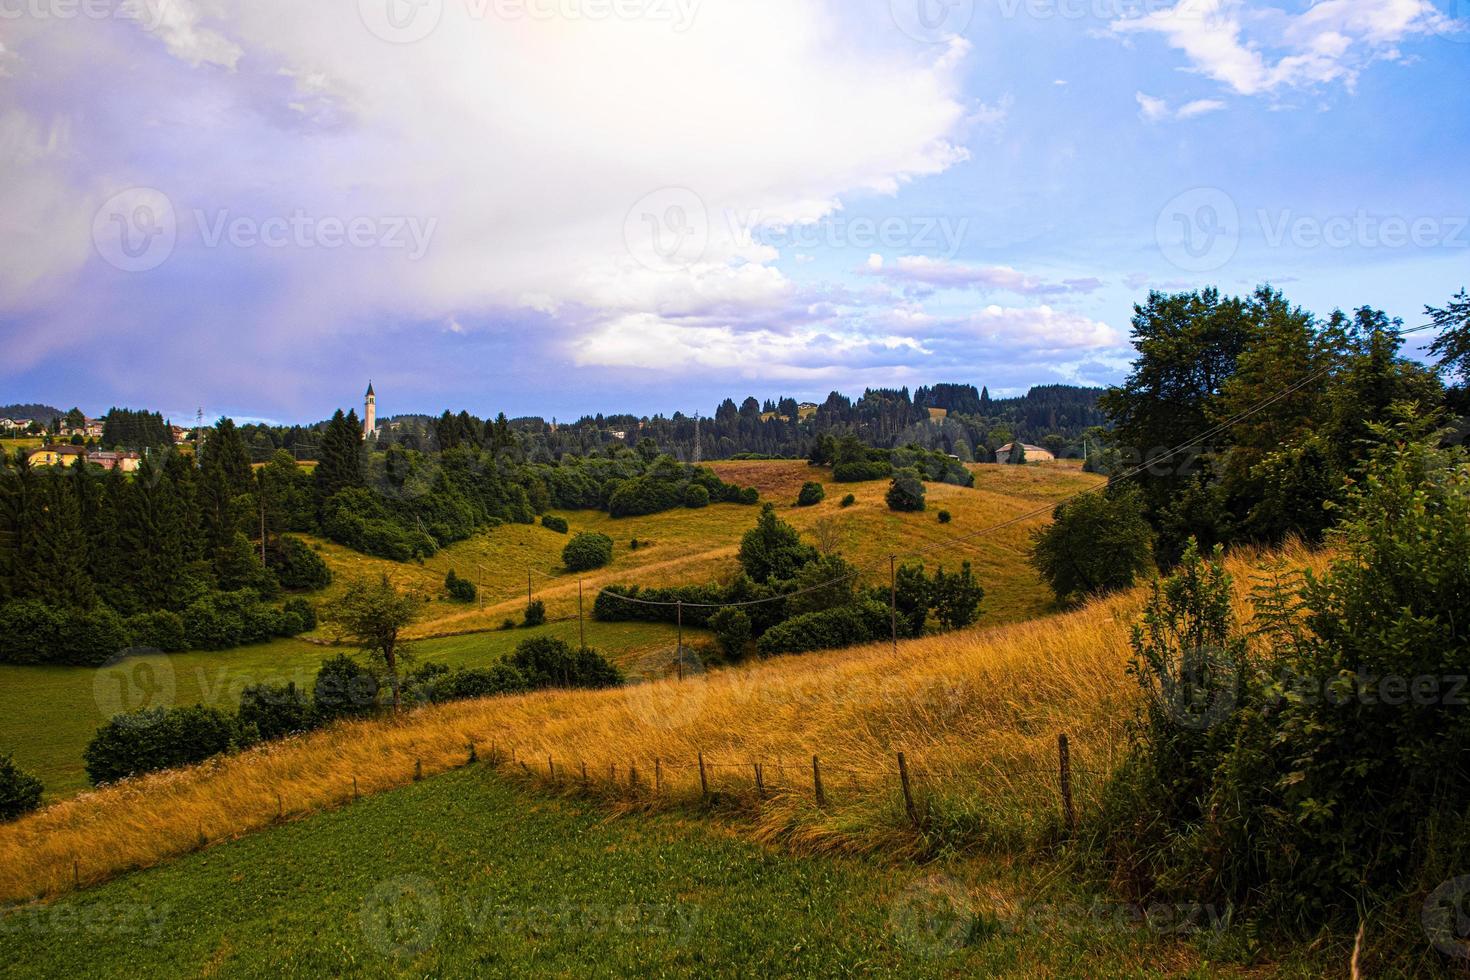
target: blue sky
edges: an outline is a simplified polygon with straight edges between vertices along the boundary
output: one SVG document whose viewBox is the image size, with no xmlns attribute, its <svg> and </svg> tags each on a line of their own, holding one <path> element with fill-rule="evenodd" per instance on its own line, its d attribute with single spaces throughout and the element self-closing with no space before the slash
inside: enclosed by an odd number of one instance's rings
<svg viewBox="0 0 1470 980">
<path fill-rule="evenodd" d="M 372 377 L 383 414 L 466 407 L 481 414 L 709 411 L 725 395 L 804 396 L 954 380 L 1009 391 L 1052 381 L 1109 384 L 1127 369 L 1130 307 L 1151 288 L 1247 290 L 1268 281 L 1316 313 L 1370 303 L 1414 323 L 1469 281 L 1470 5 L 1458 0 L 1340 0 L 1279 4 L 1200 0 L 345 0 L 306 5 L 286 0 L 3 0 L 0 4 L 0 340 L 0 401 L 44 401 L 98 412 L 113 404 L 307 422 L 356 402 Z"/>
</svg>

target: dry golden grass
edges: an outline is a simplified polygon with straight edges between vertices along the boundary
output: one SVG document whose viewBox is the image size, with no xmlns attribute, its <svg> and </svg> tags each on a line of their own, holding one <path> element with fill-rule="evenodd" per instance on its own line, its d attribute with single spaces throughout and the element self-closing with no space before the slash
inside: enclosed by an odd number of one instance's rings
<svg viewBox="0 0 1470 980">
<path fill-rule="evenodd" d="M 1135 693 L 1126 675 L 1127 629 L 1145 598 L 1140 588 L 1049 619 L 884 645 L 774 660 L 741 668 L 596 692 L 552 692 L 421 709 L 401 719 L 343 725 L 185 770 L 145 777 L 58 803 L 0 829 L 0 902 L 44 898 L 92 882 L 265 827 L 278 819 L 333 807 L 351 798 L 354 778 L 364 794 L 409 782 L 418 762 L 427 776 L 464 764 L 471 741 L 482 754 L 515 752 L 513 771 L 535 774 L 547 788 L 578 792 L 585 763 L 591 789 L 630 807 L 688 806 L 699 801 L 697 754 L 710 762 L 711 788 L 741 808 L 754 835 L 802 850 L 915 853 L 924 845 L 905 820 L 894 767 L 895 752 L 906 752 L 931 831 L 963 846 L 1004 848 L 1020 845 L 1056 822 L 1056 735 L 1071 736 L 1079 802 L 1085 808 L 1122 746 L 1122 729 Z M 811 802 L 811 756 L 821 755 L 830 805 L 820 810 Z M 1242 593 L 1263 556 L 1248 554 L 1230 560 Z M 1321 565 L 1321 557 L 1290 548 L 1284 558 L 1293 565 Z M 753 793 L 754 763 L 765 766 L 766 800 Z M 645 666 L 647 674 L 669 669 L 661 658 Z M 558 781 L 548 780 L 548 759 L 557 766 Z M 662 777 L 658 793 L 650 788 L 656 768 Z"/>
</svg>

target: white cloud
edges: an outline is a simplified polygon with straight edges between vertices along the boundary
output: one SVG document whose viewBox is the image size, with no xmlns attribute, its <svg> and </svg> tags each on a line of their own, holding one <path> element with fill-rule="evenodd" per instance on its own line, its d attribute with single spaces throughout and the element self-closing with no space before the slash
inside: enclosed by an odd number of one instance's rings
<svg viewBox="0 0 1470 980">
<path fill-rule="evenodd" d="M 1180 0 L 1174 7 L 1112 21 L 1110 28 L 1115 35 L 1157 34 L 1186 55 L 1195 71 L 1220 82 L 1240 95 L 1266 95 L 1285 89 L 1340 83 L 1351 89 L 1364 66 L 1375 60 L 1399 60 L 1398 44 L 1410 38 L 1430 33 L 1447 22 L 1429 0 L 1322 0 L 1298 14 L 1267 6 L 1250 7 L 1235 0 Z"/>
<path fill-rule="evenodd" d="M 889 266 L 879 254 L 869 257 L 866 273 L 879 276 L 891 282 L 950 289 L 980 289 L 1003 290 L 1018 294 L 1036 296 L 1092 292 L 1103 284 L 1092 277 L 1053 280 L 1025 273 L 1004 265 L 974 265 L 922 256 L 902 256 Z"/>
<path fill-rule="evenodd" d="M 704 0 L 682 33 L 662 21 L 498 18 L 495 4 L 445 3 L 439 28 L 416 44 L 389 44 L 363 27 L 355 3 L 306 4 L 295 0 L 161 0 L 157 24 L 84 21 L 31 22 L 5 45 L 40 93 L 55 89 L 54 130 L 86 118 L 87 139 L 58 170 L 39 111 L 8 113 L 0 143 L 6 216 L 36 230 L 34 242 L 8 236 L 0 249 L 0 309 L 25 307 L 48 282 L 68 280 L 82 294 L 119 277 L 91 254 L 90 223 L 95 208 L 122 187 L 154 186 L 169 196 L 183 220 L 176 252 L 157 276 L 196 264 L 227 280 L 230 267 L 269 286 L 234 314 L 237 330 L 287 340 L 306 327 L 324 334 L 378 322 L 464 323 L 496 310 L 550 310 L 609 350 L 634 313 L 682 324 L 695 317 L 756 324 L 781 314 L 795 301 L 795 286 L 776 268 L 777 250 L 740 242 L 723 215 L 756 212 L 768 221 L 814 221 L 840 208 L 844 198 L 887 195 L 967 158 L 959 139 L 967 124 L 1003 119 L 1004 106 L 975 109 L 960 96 L 959 68 L 971 49 L 959 38 L 940 49 L 916 47 L 897 30 L 857 36 L 868 28 L 833 5 L 770 0 Z M 190 223 L 194 209 L 262 220 L 301 211 L 319 217 L 409 216 L 438 222 L 427 256 L 418 262 L 386 250 L 204 250 Z M 625 237 L 630 208 L 663 187 L 691 189 L 708 219 L 709 241 L 695 261 L 658 271 L 639 264 Z M 75 329 L 128 332 L 126 315 Z"/>
<path fill-rule="evenodd" d="M 1177 108 L 1171 107 L 1167 100 L 1149 95 L 1140 91 L 1135 97 L 1140 107 L 1140 114 L 1143 119 L 1150 122 L 1169 120 L 1186 120 L 1226 108 L 1226 103 L 1216 99 L 1200 99 L 1187 102 Z"/>
</svg>

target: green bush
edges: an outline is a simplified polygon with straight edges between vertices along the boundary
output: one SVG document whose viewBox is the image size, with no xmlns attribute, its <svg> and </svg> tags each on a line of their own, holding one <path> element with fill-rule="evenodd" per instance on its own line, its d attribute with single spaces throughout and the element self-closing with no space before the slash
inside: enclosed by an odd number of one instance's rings
<svg viewBox="0 0 1470 980">
<path fill-rule="evenodd" d="M 758 489 L 752 486 L 741 489 L 733 502 L 749 506 L 756 505 L 759 501 L 759 493 Z"/>
<path fill-rule="evenodd" d="M 525 610 L 522 625 L 527 628 L 539 627 L 545 623 L 546 619 L 545 603 L 541 600 L 530 600 Z"/>
<path fill-rule="evenodd" d="M 131 646 L 130 638 L 123 619 L 109 607 L 99 606 L 91 610 L 77 609 L 68 611 L 64 617 L 58 645 L 51 662 L 77 666 L 101 666 Z"/>
<path fill-rule="evenodd" d="M 308 731 L 315 726 L 317 719 L 309 698 L 291 682 L 285 685 L 260 684 L 247 686 L 242 690 L 238 713 L 239 721 L 245 725 L 253 725 L 263 740 L 273 740 Z"/>
<path fill-rule="evenodd" d="M 937 516 L 938 522 L 942 524 L 949 524 L 952 520 L 952 514 L 947 510 L 940 510 Z"/>
<path fill-rule="evenodd" d="M 158 650 L 166 653 L 181 652 L 189 649 L 183 619 L 175 612 L 163 610 L 154 612 L 138 614 L 127 619 L 125 625 L 133 647 Z"/>
<path fill-rule="evenodd" d="M 530 688 L 602 688 L 620 685 L 623 681 L 622 673 L 598 652 L 590 648 L 575 650 L 564 641 L 545 637 L 539 637 L 521 642 L 508 662 L 522 674 Z"/>
<path fill-rule="evenodd" d="M 468 580 L 458 577 L 455 571 L 451 569 L 446 576 L 445 587 L 452 600 L 463 603 L 471 603 L 475 601 L 478 594 L 475 585 Z"/>
<path fill-rule="evenodd" d="M 43 792 L 43 786 L 40 780 L 16 766 L 11 755 L 0 755 L 0 822 L 9 822 L 39 808 Z"/>
<path fill-rule="evenodd" d="M 542 517 L 541 522 L 544 528 L 560 534 L 567 534 L 569 531 L 569 523 L 563 518 L 548 514 Z"/>
<path fill-rule="evenodd" d="M 99 666 L 131 646 L 130 636 L 123 620 L 108 607 L 57 609 L 37 600 L 15 600 L 0 606 L 0 663 L 27 664 L 61 664 L 81 666 Z"/>
<path fill-rule="evenodd" d="M 288 590 L 318 590 L 327 587 L 332 581 L 331 571 L 322 558 L 301 540 L 291 536 L 281 536 L 275 548 L 267 550 L 269 566 L 276 576 L 281 587 Z"/>
<path fill-rule="evenodd" d="M 841 507 L 846 508 L 853 506 L 856 502 L 855 494 L 849 493 L 842 498 L 840 505 Z"/>
<path fill-rule="evenodd" d="M 294 613 L 297 617 L 301 627 L 296 635 L 317 629 L 318 624 L 318 616 L 315 608 L 310 602 L 303 598 L 298 597 L 287 600 L 283 606 L 283 611 Z"/>
<path fill-rule="evenodd" d="M 741 609 L 725 607 L 718 610 L 709 618 L 709 624 L 728 659 L 739 660 L 744 657 L 753 635 L 752 623 L 748 614 Z"/>
<path fill-rule="evenodd" d="M 856 603 L 791 618 L 767 630 L 758 642 L 758 649 L 763 656 L 837 648 L 869 642 L 887 635 L 890 627 L 890 611 L 882 604 L 869 599 Z"/>
<path fill-rule="evenodd" d="M 593 532 L 580 532 L 569 541 L 562 553 L 562 560 L 567 569 L 574 571 L 589 571 L 604 567 L 612 561 L 613 545 L 611 538 L 604 534 Z"/>
<path fill-rule="evenodd" d="M 739 561 L 746 575 L 756 583 L 764 583 L 773 579 L 788 579 L 794 577 L 800 568 L 816 558 L 816 549 L 801 542 L 799 533 L 792 526 L 777 518 L 773 504 L 763 506 L 757 525 L 743 536 L 739 552 Z"/>
<path fill-rule="evenodd" d="M 892 463 L 887 460 L 864 459 L 836 464 L 833 469 L 833 480 L 840 483 L 865 482 L 889 478 L 893 473 Z"/>
<path fill-rule="evenodd" d="M 459 668 L 452 670 L 436 664 L 426 664 L 408 678 L 408 686 L 415 700 L 441 703 L 523 692 L 530 689 L 526 679 L 520 671 L 508 663 L 498 662 L 487 668 Z"/>
<path fill-rule="evenodd" d="M 176 708 L 147 708 L 117 716 L 99 728 L 84 752 L 86 771 L 93 784 L 99 785 L 135 775 L 197 763 L 219 754 L 250 746 L 260 739 L 258 733 L 252 726 L 242 724 L 232 715 L 214 708 L 196 705 Z"/>
<path fill-rule="evenodd" d="M 925 510 L 925 486 L 914 471 L 905 470 L 896 473 L 885 496 L 888 507 L 893 511 L 906 512 L 917 512 Z"/>
<path fill-rule="evenodd" d="M 685 491 L 684 504 L 687 509 L 700 509 L 706 507 L 710 504 L 710 493 L 704 486 L 697 484 L 690 484 Z"/>
<path fill-rule="evenodd" d="M 802 486 L 797 499 L 797 505 L 803 507 L 813 506 L 822 502 L 825 498 L 825 490 L 821 483 L 808 481 Z"/>
<path fill-rule="evenodd" d="M 322 722 L 344 718 L 368 716 L 376 710 L 380 685 L 374 675 L 348 656 L 339 655 L 331 660 L 324 661 L 315 679 L 312 695 L 316 713 Z"/>
</svg>

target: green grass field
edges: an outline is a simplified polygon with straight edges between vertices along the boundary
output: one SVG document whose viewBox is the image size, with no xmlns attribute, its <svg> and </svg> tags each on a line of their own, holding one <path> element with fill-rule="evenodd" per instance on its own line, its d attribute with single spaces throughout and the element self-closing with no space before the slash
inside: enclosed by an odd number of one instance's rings
<svg viewBox="0 0 1470 980">
<path fill-rule="evenodd" d="M 309 690 L 320 662 L 350 648 L 336 649 L 293 639 L 217 652 L 198 652 L 130 658 L 112 666 L 97 669 L 54 666 L 0 666 L 0 754 L 14 753 L 17 763 L 43 780 L 48 800 L 71 795 L 89 787 L 81 755 L 98 727 L 115 714 L 138 706 L 204 704 L 230 710 L 237 708 L 241 690 L 249 684 L 294 682 Z M 418 662 L 432 661 L 452 666 L 481 666 L 506 656 L 524 639 L 547 635 L 577 642 L 577 622 L 562 622 L 534 629 L 478 634 L 415 642 L 413 651 Z M 642 658 L 674 649 L 676 629 L 659 624 L 603 624 L 588 620 L 587 642 L 626 667 Z M 697 646 L 704 641 L 697 631 L 686 631 L 686 640 Z"/>
<path fill-rule="evenodd" d="M 614 818 L 588 803 L 530 798 L 481 764 L 190 855 L 166 866 L 135 873 L 48 905 L 14 909 L 0 919 L 2 976 L 170 977 L 175 976 L 803 976 L 1218 976 L 1227 972 L 1202 960 L 1197 942 L 1178 939 L 1178 920 L 1154 929 L 1130 920 L 1125 910 L 1081 902 L 1028 901 L 1042 875 L 1037 868 L 961 862 L 923 867 L 837 857 L 796 858 L 741 839 L 720 824 L 671 816 Z"/>
</svg>

